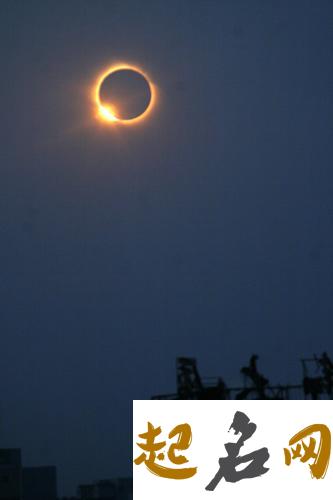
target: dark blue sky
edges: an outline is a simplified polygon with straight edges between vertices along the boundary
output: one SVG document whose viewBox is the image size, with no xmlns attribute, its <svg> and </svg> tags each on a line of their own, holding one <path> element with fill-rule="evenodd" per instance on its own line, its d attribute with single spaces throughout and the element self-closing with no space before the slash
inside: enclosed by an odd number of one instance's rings
<svg viewBox="0 0 333 500">
<path fill-rule="evenodd" d="M 123 1 L 5 1 L 0 1 L 1 45 L 1 177 L 0 190 L 1 398 L 1 446 L 22 446 L 25 465 L 57 464 L 61 492 L 73 493 L 78 483 L 130 473 L 131 400 L 175 390 L 175 356 L 197 356 L 202 373 L 223 376 L 229 384 L 239 382 L 238 371 L 253 351 L 260 354 L 260 368 L 275 382 L 300 382 L 300 356 L 333 350 L 333 227 L 332 113 L 333 109 L 332 28 L 333 4 L 329 1 Z M 142 126 L 113 130 L 95 123 L 89 97 L 91 84 L 100 70 L 118 60 L 134 62 L 148 71 L 160 93 L 156 112 Z"/>
</svg>

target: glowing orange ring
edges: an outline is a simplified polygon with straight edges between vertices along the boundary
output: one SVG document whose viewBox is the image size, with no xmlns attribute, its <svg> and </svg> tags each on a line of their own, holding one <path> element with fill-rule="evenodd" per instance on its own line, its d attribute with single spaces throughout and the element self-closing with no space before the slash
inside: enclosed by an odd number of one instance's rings
<svg viewBox="0 0 333 500">
<path fill-rule="evenodd" d="M 93 94 L 94 102 L 97 107 L 97 117 L 101 120 L 110 124 L 117 124 L 130 125 L 135 124 L 145 119 L 151 111 L 156 101 L 156 91 L 155 86 L 151 83 L 150 79 L 144 71 L 136 66 L 124 63 L 125 64 L 118 64 L 107 69 L 99 76 L 95 85 Z M 143 113 L 136 117 L 128 119 L 117 118 L 115 110 L 113 110 L 111 106 L 106 106 L 101 103 L 100 96 L 100 88 L 106 77 L 119 70 L 132 70 L 142 75 L 146 80 L 150 90 L 150 101 L 147 107 Z"/>
</svg>

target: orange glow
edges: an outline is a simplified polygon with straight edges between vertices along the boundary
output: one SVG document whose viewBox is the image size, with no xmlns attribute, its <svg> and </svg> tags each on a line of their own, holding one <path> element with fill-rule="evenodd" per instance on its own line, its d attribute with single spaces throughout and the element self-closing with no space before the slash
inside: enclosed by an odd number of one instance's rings
<svg viewBox="0 0 333 500">
<path fill-rule="evenodd" d="M 97 108 L 97 118 L 100 120 L 110 124 L 133 125 L 146 119 L 155 105 L 156 101 L 156 89 L 145 72 L 137 66 L 125 63 L 119 63 L 119 64 L 109 67 L 99 75 L 95 84 L 93 92 L 93 99 L 94 103 Z M 122 119 L 117 117 L 116 107 L 106 106 L 101 103 L 100 96 L 100 88 L 106 77 L 119 70 L 133 70 L 142 75 L 146 80 L 150 90 L 151 98 L 147 109 L 140 115 L 134 118 L 128 119 Z"/>
</svg>

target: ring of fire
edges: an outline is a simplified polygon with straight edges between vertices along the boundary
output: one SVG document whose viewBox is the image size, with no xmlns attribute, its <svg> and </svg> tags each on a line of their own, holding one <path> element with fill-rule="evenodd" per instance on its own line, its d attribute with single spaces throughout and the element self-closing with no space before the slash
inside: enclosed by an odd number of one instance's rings
<svg viewBox="0 0 333 500">
<path fill-rule="evenodd" d="M 156 89 L 145 72 L 136 66 L 124 63 L 126 64 L 120 64 L 110 67 L 100 74 L 95 85 L 93 95 L 94 102 L 97 109 L 97 116 L 100 120 L 109 124 L 115 124 L 132 125 L 144 120 L 151 112 L 156 102 Z M 147 83 L 150 93 L 150 100 L 145 110 L 139 115 L 132 118 L 122 118 L 118 116 L 115 106 L 103 103 L 101 99 L 101 88 L 105 80 L 113 74 L 123 70 L 130 70 L 140 75 Z"/>
</svg>

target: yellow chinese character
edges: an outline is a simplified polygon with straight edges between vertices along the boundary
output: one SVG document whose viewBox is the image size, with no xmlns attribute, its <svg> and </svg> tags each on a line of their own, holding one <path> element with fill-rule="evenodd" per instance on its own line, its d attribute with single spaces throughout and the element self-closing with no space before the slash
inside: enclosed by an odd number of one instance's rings
<svg viewBox="0 0 333 500">
<path fill-rule="evenodd" d="M 156 428 L 148 421 L 148 431 L 138 436 L 146 441 L 146 443 L 136 443 L 140 448 L 150 454 L 143 453 L 133 461 L 137 465 L 144 463 L 150 472 L 158 476 L 170 479 L 186 479 L 191 477 L 196 474 L 198 468 L 172 468 L 163 466 L 154 462 L 157 460 L 163 461 L 166 455 L 162 452 L 155 454 L 166 446 L 166 441 L 155 442 L 155 440 L 161 433 L 161 427 Z M 185 456 L 175 454 L 175 450 L 185 450 L 189 448 L 192 438 L 191 428 L 189 424 L 185 423 L 177 426 L 167 436 L 171 439 L 178 435 L 178 439 L 176 443 L 172 443 L 168 449 L 167 455 L 171 463 L 177 465 L 181 465 L 188 462 Z"/>
<path fill-rule="evenodd" d="M 290 439 L 289 444 L 291 451 L 284 447 L 285 464 L 289 466 L 292 459 L 299 458 L 303 464 L 311 459 L 315 460 L 309 465 L 311 476 L 317 479 L 323 479 L 327 471 L 330 457 L 331 443 L 331 433 L 327 426 L 320 424 L 314 424 L 305 428 L 296 434 Z M 316 439 L 310 435 L 316 432 L 320 432 L 320 438 L 318 452 L 315 451 L 316 445 Z M 303 438 L 311 436 L 308 446 L 303 442 Z M 295 448 L 291 447 L 296 444 Z"/>
</svg>

